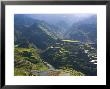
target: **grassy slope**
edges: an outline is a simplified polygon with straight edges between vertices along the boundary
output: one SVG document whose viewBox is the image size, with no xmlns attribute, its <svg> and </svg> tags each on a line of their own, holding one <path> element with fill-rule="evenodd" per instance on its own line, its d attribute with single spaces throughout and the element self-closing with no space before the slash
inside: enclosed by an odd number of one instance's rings
<svg viewBox="0 0 110 89">
<path fill-rule="evenodd" d="M 61 41 L 68 42 L 79 42 L 81 41 L 75 40 L 63 40 Z"/>
<path fill-rule="evenodd" d="M 39 70 L 40 71 L 49 69 L 42 63 L 42 60 L 37 52 L 34 48 L 15 48 L 14 52 L 15 50 L 15 57 L 14 55 L 15 59 L 14 64 L 15 62 L 14 69 L 15 67 L 14 71 L 14 75 L 17 76 L 25 76 L 23 75 L 28 76 L 32 76 L 33 74 L 32 75 L 31 70 Z"/>
</svg>

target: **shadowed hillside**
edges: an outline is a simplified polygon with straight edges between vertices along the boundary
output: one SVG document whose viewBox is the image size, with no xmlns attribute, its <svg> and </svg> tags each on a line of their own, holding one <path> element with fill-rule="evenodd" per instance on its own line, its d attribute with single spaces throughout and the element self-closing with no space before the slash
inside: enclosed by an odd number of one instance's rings
<svg viewBox="0 0 110 89">
<path fill-rule="evenodd" d="M 14 19 L 14 46 L 15 44 L 14 53 L 14 59 L 15 57 L 14 64 L 14 75 L 17 76 L 96 76 L 97 74 L 97 16 L 95 15 L 90 15 L 89 17 L 89 13 L 86 18 L 84 16 L 77 19 L 76 17 L 78 16 L 74 15 L 53 15 L 47 15 L 43 14 L 46 16 L 41 15 L 41 16 L 36 15 L 32 15 L 26 14 L 28 15 L 22 14 L 15 14 Z"/>
</svg>

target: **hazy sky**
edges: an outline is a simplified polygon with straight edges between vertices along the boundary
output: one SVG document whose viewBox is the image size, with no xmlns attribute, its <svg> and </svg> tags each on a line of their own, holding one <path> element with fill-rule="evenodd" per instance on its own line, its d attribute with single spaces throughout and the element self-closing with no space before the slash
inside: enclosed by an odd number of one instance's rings
<svg viewBox="0 0 110 89">
<path fill-rule="evenodd" d="M 78 13 L 76 14 L 25 14 L 28 15 L 30 17 L 35 18 L 33 19 L 43 20 L 50 23 L 50 22 L 54 21 L 54 23 L 56 23 L 61 20 L 63 20 L 74 23 L 75 22 L 88 18 L 92 16 L 98 16 L 95 14 L 82 13 Z"/>
<path fill-rule="evenodd" d="M 77 13 L 79 14 L 27 14 L 30 16 L 34 18 L 37 18 L 42 19 L 40 18 L 41 16 L 43 20 L 44 17 L 47 18 L 45 17 L 49 18 L 47 17 L 52 18 L 60 17 L 63 18 L 73 18 L 74 17 L 79 18 L 83 18 L 81 19 L 86 18 L 87 18 L 91 16 L 95 15 L 97 14 L 93 14 L 83 13 L 85 14 L 81 13 Z"/>
</svg>

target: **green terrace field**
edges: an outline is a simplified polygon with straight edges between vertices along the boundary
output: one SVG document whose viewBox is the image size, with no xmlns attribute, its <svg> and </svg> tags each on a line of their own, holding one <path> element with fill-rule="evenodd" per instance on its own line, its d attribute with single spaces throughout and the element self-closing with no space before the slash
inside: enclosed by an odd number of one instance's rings
<svg viewBox="0 0 110 89">
<path fill-rule="evenodd" d="M 37 14 L 33 16 L 30 14 L 31 15 L 19 14 L 15 14 L 14 17 L 14 75 L 17 76 L 57 76 L 96 76 L 97 74 L 97 16 L 95 15 L 90 15 L 89 17 L 80 19 L 75 17 L 77 16 L 76 15 L 68 14 Z M 82 14 L 79 15 L 82 16 Z M 66 17 L 66 18 L 63 17 L 67 16 Z"/>
<path fill-rule="evenodd" d="M 17 76 L 24 76 L 22 75 L 27 76 L 32 76 L 34 75 L 30 72 L 33 70 L 37 70 L 41 71 L 48 70 L 48 67 L 45 65 L 44 64 L 42 61 L 42 59 L 41 59 L 39 54 L 36 49 L 32 48 L 15 48 L 14 52 L 15 50 L 14 59 L 15 57 L 14 61 L 14 65 L 15 69 L 14 70 L 14 74 Z"/>
<path fill-rule="evenodd" d="M 81 41 L 75 40 L 61 40 L 64 42 L 79 42 Z"/>
</svg>

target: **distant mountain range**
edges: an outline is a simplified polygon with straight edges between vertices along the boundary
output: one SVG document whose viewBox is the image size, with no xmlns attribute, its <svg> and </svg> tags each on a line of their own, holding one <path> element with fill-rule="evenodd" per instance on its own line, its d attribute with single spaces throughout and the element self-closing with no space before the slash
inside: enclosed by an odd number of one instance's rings
<svg viewBox="0 0 110 89">
<path fill-rule="evenodd" d="M 71 76 L 86 76 L 84 75 L 91 76 L 96 76 L 97 74 L 97 46 L 97 17 L 96 15 L 82 14 L 71 15 L 61 14 L 57 14 L 55 15 L 51 14 L 49 15 L 45 14 L 39 15 L 41 14 L 36 15 L 22 14 L 15 14 L 14 17 L 14 50 L 15 56 L 14 54 L 15 60 L 14 58 L 15 75 L 24 75 L 29 76 L 33 75 L 32 71 L 43 72 L 44 72 L 50 69 L 47 65 L 52 65 L 55 69 L 53 70 L 61 70 L 68 73 L 69 72 Z M 34 74 L 38 76 L 40 75 L 38 74 Z"/>
<path fill-rule="evenodd" d="M 80 20 L 77 20 L 77 18 L 72 19 L 70 23 L 70 25 L 68 21 L 67 21 L 64 18 L 60 18 L 61 16 L 60 14 L 59 18 L 55 18 L 59 16 L 57 16 L 52 20 L 54 21 L 50 20 L 52 17 L 49 19 L 49 16 L 48 19 L 50 21 L 47 21 L 46 17 L 44 20 L 40 19 L 39 20 L 35 18 L 31 18 L 33 17 L 31 15 L 19 14 L 15 14 L 14 19 L 15 36 L 15 42 L 19 42 L 21 39 L 25 39 L 31 43 L 35 44 L 38 48 L 44 49 L 49 45 L 53 44 L 56 40 L 61 39 L 80 40 L 78 41 L 85 42 L 95 42 L 96 44 L 97 38 L 96 40 L 97 36 L 97 19 L 96 15 L 93 15 L 84 19 L 84 18 Z M 54 22 L 55 19 L 55 24 Z M 73 19 L 73 24 L 72 22 Z M 76 23 L 75 21 L 76 19 Z M 50 22 L 52 23 L 49 23 Z"/>
<path fill-rule="evenodd" d="M 96 16 L 92 16 L 83 20 L 73 24 L 69 30 L 67 30 L 67 32 L 65 34 L 65 39 L 78 40 L 80 40 L 82 42 L 95 42 L 96 44 L 97 40 L 97 17 Z"/>
</svg>

